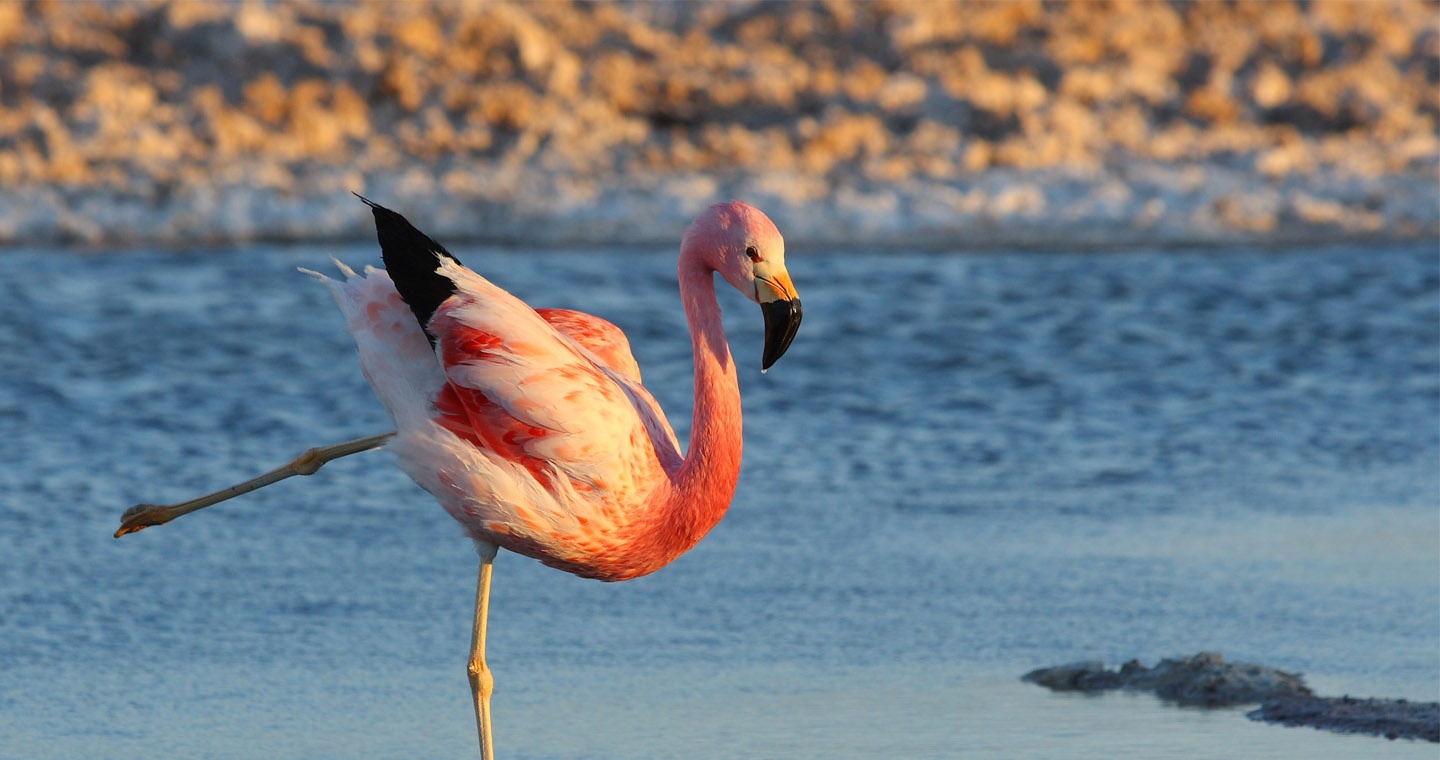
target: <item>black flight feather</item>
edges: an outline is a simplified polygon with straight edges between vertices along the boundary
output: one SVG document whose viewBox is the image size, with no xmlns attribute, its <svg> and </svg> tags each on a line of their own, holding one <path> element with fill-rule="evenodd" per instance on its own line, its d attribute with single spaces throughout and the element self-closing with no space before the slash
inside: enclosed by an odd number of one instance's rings
<svg viewBox="0 0 1440 760">
<path fill-rule="evenodd" d="M 401 215 L 357 194 L 358 198 L 371 207 L 376 225 L 377 235 L 386 269 L 402 298 L 411 309 L 433 346 L 436 338 L 428 331 L 429 321 L 438 307 L 455 292 L 455 285 L 450 279 L 438 273 L 440 258 L 445 257 L 461 263 L 440 244 L 417 229 Z"/>
</svg>

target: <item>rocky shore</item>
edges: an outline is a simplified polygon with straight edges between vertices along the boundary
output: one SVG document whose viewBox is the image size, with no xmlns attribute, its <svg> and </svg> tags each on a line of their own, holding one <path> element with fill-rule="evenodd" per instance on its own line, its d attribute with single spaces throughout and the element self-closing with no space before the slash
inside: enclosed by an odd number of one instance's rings
<svg viewBox="0 0 1440 760">
<path fill-rule="evenodd" d="M 171 2 L 0 2 L 0 245 L 193 245 L 255 240 L 312 241 L 361 238 L 369 228 L 353 190 L 414 214 L 441 239 L 538 244 L 629 242 L 671 246 L 695 211 L 718 199 L 741 197 L 765 208 L 794 242 L 828 245 L 987 246 L 1108 246 L 1433 238 L 1440 234 L 1440 6 L 1433 2 L 1092 3 L 782 2 L 461 3 Z"/>
<path fill-rule="evenodd" d="M 1293 696 L 1269 699 L 1257 709 L 1246 714 L 1252 719 L 1295 727 L 1304 726 L 1344 733 L 1368 734 L 1392 739 L 1413 739 L 1440 743 L 1440 703 L 1416 703 L 1401 699 L 1360 699 L 1349 697 L 1303 697 Z"/>
<path fill-rule="evenodd" d="M 1261 704 L 1246 715 L 1253 720 L 1292 726 L 1307 726 L 1336 732 L 1440 742 L 1440 703 L 1416 703 L 1401 699 L 1364 699 L 1315 696 L 1300 675 L 1257 664 L 1228 662 L 1218 653 L 1202 652 L 1189 658 L 1163 659 L 1151 669 L 1133 660 L 1113 671 L 1098 661 L 1085 661 L 1038 669 L 1024 675 L 1021 679 L 1057 691 L 1077 691 L 1091 693 L 1121 689 L 1155 692 L 1162 699 L 1184 706 L 1213 708 Z"/>
</svg>

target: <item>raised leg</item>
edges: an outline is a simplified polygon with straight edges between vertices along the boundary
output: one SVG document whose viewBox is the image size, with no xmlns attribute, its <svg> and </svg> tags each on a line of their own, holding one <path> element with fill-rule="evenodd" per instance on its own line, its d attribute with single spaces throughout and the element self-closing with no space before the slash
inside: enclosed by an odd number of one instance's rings
<svg viewBox="0 0 1440 760">
<path fill-rule="evenodd" d="M 471 654 L 468 664 L 468 674 L 474 701 L 482 760 L 494 760 L 490 699 L 493 690 L 493 677 L 485 659 L 485 647 L 488 617 L 489 592 L 493 563 L 498 548 L 488 543 L 476 542 L 481 559 L 477 587 L 474 624 L 472 632 Z"/>
<path fill-rule="evenodd" d="M 122 524 L 115 534 L 116 538 L 151 526 L 165 524 L 180 516 L 244 494 L 296 475 L 311 475 L 331 460 L 379 447 L 394 436 L 394 431 L 327 446 L 308 449 L 286 465 L 244 482 L 198 498 L 172 505 L 139 504 L 127 510 L 122 516 Z"/>
</svg>

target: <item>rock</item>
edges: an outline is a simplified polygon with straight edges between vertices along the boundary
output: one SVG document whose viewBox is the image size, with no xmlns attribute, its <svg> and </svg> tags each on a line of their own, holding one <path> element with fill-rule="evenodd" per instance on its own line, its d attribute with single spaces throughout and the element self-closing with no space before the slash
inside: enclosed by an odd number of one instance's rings
<svg viewBox="0 0 1440 760">
<path fill-rule="evenodd" d="M 1121 684 L 1118 673 L 1106 670 L 1104 661 L 1088 660 L 1047 668 L 1037 669 L 1026 674 L 1022 679 L 1057 691 L 1097 691 L 1119 688 Z"/>
<path fill-rule="evenodd" d="M 1330 731 L 1440 742 L 1440 703 L 1416 703 L 1401 699 L 1366 699 L 1314 696 L 1300 675 L 1249 663 L 1228 663 L 1218 653 L 1202 652 L 1192 657 L 1161 660 L 1153 669 L 1133 659 L 1116 670 L 1107 669 L 1102 661 L 1089 660 L 1033 670 L 1021 679 L 1058 691 L 1098 692 L 1119 689 L 1153 691 L 1161 698 L 1186 706 L 1217 707 L 1262 703 L 1260 707 L 1247 713 L 1249 719 L 1291 726 L 1309 726 Z"/>
<path fill-rule="evenodd" d="M 1440 743 L 1440 703 L 1416 703 L 1401 699 L 1360 699 L 1349 697 L 1286 696 L 1269 699 L 1260 707 L 1246 714 L 1253 720 L 1292 726 L 1306 726 L 1338 732 L 1383 736 L 1389 739 L 1415 739 Z"/>
<path fill-rule="evenodd" d="M 1130 688 L 1153 690 L 1161 697 L 1185 704 L 1210 707 L 1252 703 L 1283 695 L 1310 695 L 1311 691 L 1304 684 L 1301 676 L 1260 665 L 1244 663 L 1228 663 L 1217 653 L 1202 652 L 1193 657 L 1182 659 L 1165 659 L 1148 671 L 1133 661 L 1122 668 L 1120 675 Z"/>
<path fill-rule="evenodd" d="M 1260 665 L 1244 663 L 1228 663 L 1217 653 L 1204 652 L 1188 658 L 1163 660 L 1153 668 L 1146 668 L 1134 659 L 1115 671 L 1106 669 L 1102 661 L 1085 661 L 1031 671 L 1021 679 L 1057 690 L 1102 691 L 1122 688 L 1154 692 L 1162 698 L 1184 705 L 1215 707 L 1255 703 L 1277 697 L 1310 696 L 1312 692 L 1305 685 L 1301 676 Z"/>
</svg>

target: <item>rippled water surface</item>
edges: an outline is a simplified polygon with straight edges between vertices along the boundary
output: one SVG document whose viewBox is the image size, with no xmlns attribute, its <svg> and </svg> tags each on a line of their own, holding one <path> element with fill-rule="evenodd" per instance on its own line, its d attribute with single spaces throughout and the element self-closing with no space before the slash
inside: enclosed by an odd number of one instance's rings
<svg viewBox="0 0 1440 760">
<path fill-rule="evenodd" d="M 579 580 L 509 554 L 497 561 L 491 625 L 497 741 L 506 758 L 1169 757 L 1433 757 L 1433 746 L 1255 725 L 1238 710 L 1175 709 L 1145 695 L 1059 696 L 1015 680 L 1031 668 L 1080 659 L 1153 660 L 1205 650 L 1303 672 L 1319 693 L 1440 700 L 1440 260 L 1429 245 L 1408 248 L 1043 255 L 790 254 L 807 316 L 790 354 L 762 378 L 759 311 L 737 296 L 723 299 L 745 393 L 747 454 L 731 513 L 697 548 L 657 575 L 618 585 Z M 294 269 L 327 267 L 326 250 L 250 250 L 199 254 L 3 252 L 0 266 L 0 757 L 464 757 L 474 748 L 465 663 L 476 558 L 454 522 L 380 453 L 369 453 L 131 538 L 111 540 L 121 510 L 138 501 L 179 501 L 272 467 L 309 446 L 387 430 L 328 294 Z M 648 382 L 684 438 L 689 419 L 689 346 L 674 284 L 674 254 L 460 252 L 461 259 L 534 304 L 585 308 L 627 329 Z M 364 246 L 338 252 L 355 265 L 378 258 Z"/>
</svg>

